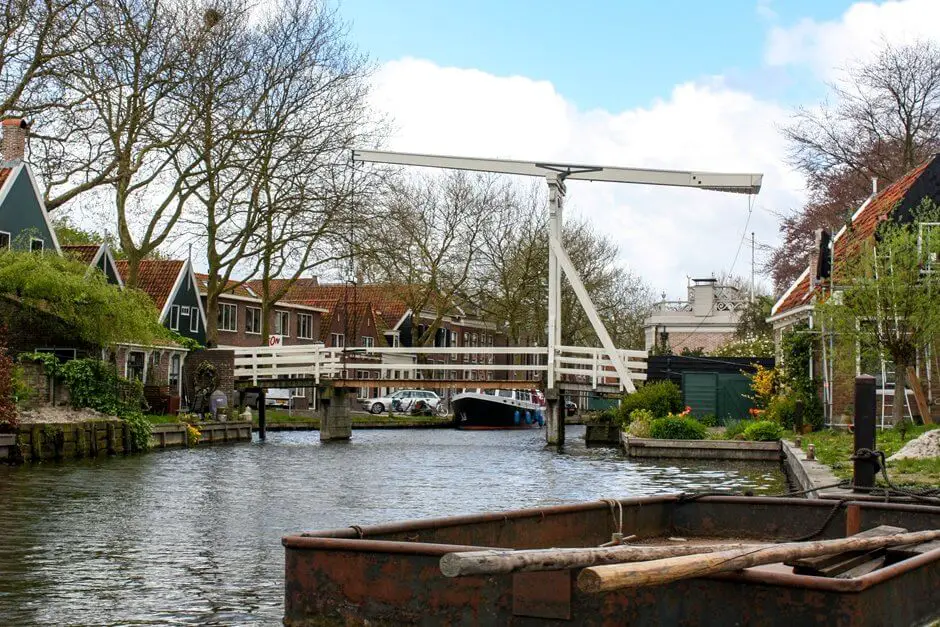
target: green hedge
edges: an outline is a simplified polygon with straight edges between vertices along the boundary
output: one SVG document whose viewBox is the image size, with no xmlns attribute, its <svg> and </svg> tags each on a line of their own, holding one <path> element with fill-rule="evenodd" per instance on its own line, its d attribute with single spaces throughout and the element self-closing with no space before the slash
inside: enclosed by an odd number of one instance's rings
<svg viewBox="0 0 940 627">
<path fill-rule="evenodd" d="M 778 424 L 767 419 L 762 421 L 756 421 L 748 425 L 744 430 L 744 436 L 747 440 L 756 441 L 775 441 L 781 438 L 783 434 L 783 428 Z"/>
<path fill-rule="evenodd" d="M 651 437 L 659 439 L 702 440 L 706 437 L 706 427 L 693 418 L 676 416 L 666 416 L 652 421 L 650 431 Z"/>
<path fill-rule="evenodd" d="M 628 424 L 632 412 L 637 409 L 649 410 L 656 417 L 662 417 L 679 412 L 684 409 L 681 390 L 677 385 L 669 381 L 660 381 L 652 383 L 648 383 L 637 388 L 636 392 L 624 396 L 621 402 L 619 413 L 624 424 Z"/>
</svg>

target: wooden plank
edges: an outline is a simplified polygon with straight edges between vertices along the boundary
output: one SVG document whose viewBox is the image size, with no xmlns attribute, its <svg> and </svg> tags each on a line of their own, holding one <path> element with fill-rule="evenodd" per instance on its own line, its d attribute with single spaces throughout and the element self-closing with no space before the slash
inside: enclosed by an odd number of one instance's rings
<svg viewBox="0 0 940 627">
<path fill-rule="evenodd" d="M 784 562 L 788 566 L 793 566 L 795 574 L 819 574 L 822 570 L 862 554 L 860 551 L 850 555 L 843 553 L 804 558 Z M 898 534 L 908 532 L 904 528 L 882 525 L 851 536 L 853 538 L 868 538 Z"/>
<path fill-rule="evenodd" d="M 932 541 L 914 545 L 907 545 L 892 547 L 887 550 L 887 556 L 889 561 L 898 561 L 921 555 L 934 550 L 940 549 L 940 540 Z"/>
<path fill-rule="evenodd" d="M 932 424 L 932 418 L 930 414 L 930 410 L 920 381 L 913 366 L 907 366 L 907 373 L 908 383 L 913 391 L 920 416 L 925 424 Z"/>
<path fill-rule="evenodd" d="M 884 566 L 886 559 L 884 553 L 873 557 L 840 574 L 836 575 L 836 578 L 843 579 L 849 579 L 864 576 Z"/>
</svg>

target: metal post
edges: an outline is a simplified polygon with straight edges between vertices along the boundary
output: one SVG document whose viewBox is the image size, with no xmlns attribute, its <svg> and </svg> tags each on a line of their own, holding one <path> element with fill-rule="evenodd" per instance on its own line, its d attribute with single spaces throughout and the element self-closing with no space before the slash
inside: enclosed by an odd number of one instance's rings
<svg viewBox="0 0 940 627">
<path fill-rule="evenodd" d="M 875 474 L 875 467 L 872 463 L 872 459 L 857 455 L 860 449 L 875 451 L 876 386 L 874 377 L 870 375 L 862 375 L 855 378 L 855 392 L 854 447 L 855 451 L 853 483 L 857 491 L 865 491 L 864 488 L 870 488 L 874 486 Z"/>
<path fill-rule="evenodd" d="M 556 366 L 556 347 L 561 343 L 561 294 L 560 270 L 557 257 L 553 249 L 549 246 L 548 326 L 547 333 L 547 342 L 548 346 L 547 361 L 548 370 L 547 377 L 547 387 L 552 388 L 556 387 L 558 378 L 555 370 Z M 555 172 L 547 176 L 547 181 L 549 188 L 549 236 L 561 242 L 562 222 L 562 209 L 565 190 L 562 177 Z"/>
<path fill-rule="evenodd" d="M 266 438 L 266 394 L 264 388 L 259 388 L 258 398 L 259 408 L 258 412 L 259 422 L 259 437 L 263 442 Z"/>
</svg>

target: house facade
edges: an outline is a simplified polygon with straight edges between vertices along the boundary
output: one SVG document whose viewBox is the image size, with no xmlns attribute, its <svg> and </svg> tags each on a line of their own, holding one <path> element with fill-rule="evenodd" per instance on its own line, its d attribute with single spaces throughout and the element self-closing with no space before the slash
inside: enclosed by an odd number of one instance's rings
<svg viewBox="0 0 940 627">
<path fill-rule="evenodd" d="M 262 337 L 262 300 L 250 286 L 230 280 L 227 289 L 219 296 L 218 329 L 218 347 L 225 348 L 267 345 L 270 338 Z M 277 336 L 279 342 L 285 346 L 317 344 L 321 342 L 321 321 L 326 309 L 306 304 L 281 302 L 268 312 L 268 327 L 270 335 Z M 202 306 L 206 309 L 208 274 L 196 274 Z"/>
<path fill-rule="evenodd" d="M 59 244 L 44 204 L 41 190 L 31 168 L 24 160 L 25 149 L 29 126 L 24 119 L 5 119 L 0 124 L 2 135 L 0 153 L 0 250 L 14 248 L 37 251 L 46 250 L 60 252 Z"/>
<path fill-rule="evenodd" d="M 645 340 L 645 350 L 679 354 L 685 350 L 692 351 L 701 350 L 707 354 L 733 340 L 742 311 L 747 303 L 747 297 L 733 286 L 719 285 L 715 278 L 693 279 L 688 287 L 687 299 L 683 301 L 661 301 L 653 306 L 653 312 L 644 322 Z"/>
<path fill-rule="evenodd" d="M 897 397 L 894 382 L 894 367 L 888 356 L 859 350 L 858 346 L 845 346 L 814 313 L 816 302 L 831 295 L 831 279 L 827 270 L 839 260 L 848 259 L 866 244 L 874 240 L 879 224 L 890 219 L 907 224 L 914 220 L 913 211 L 927 197 L 940 205 L 940 156 L 935 155 L 891 185 L 872 195 L 854 212 L 849 223 L 838 231 L 827 245 L 828 234 L 817 235 L 818 247 L 812 251 L 808 266 L 775 303 L 768 321 L 772 323 L 778 363 L 785 361 L 782 346 L 785 335 L 798 329 L 807 330 L 815 336 L 810 369 L 819 386 L 819 395 L 823 405 L 825 424 L 835 426 L 852 424 L 854 407 L 854 378 L 864 373 L 875 376 L 878 396 L 878 419 L 883 426 L 891 424 L 894 403 Z M 940 415 L 940 374 L 935 345 L 920 348 L 914 371 L 933 417 Z M 920 414 L 910 382 L 902 397 L 905 415 L 914 416 Z M 853 356 L 855 360 L 836 359 L 840 352 Z M 820 263 L 820 258 L 831 256 L 831 263 Z M 853 360 L 854 368 L 846 365 Z"/>
<path fill-rule="evenodd" d="M 159 313 L 159 321 L 167 328 L 204 345 L 206 340 L 206 316 L 195 275 L 190 260 L 145 259 L 140 262 L 136 287 L 148 294 L 153 301 Z M 116 265 L 122 280 L 126 282 L 129 272 L 128 262 L 119 260 Z"/>
<path fill-rule="evenodd" d="M 321 283 L 314 277 L 297 280 L 287 292 L 281 303 L 300 303 L 324 309 L 319 337 L 326 347 L 412 347 L 415 336 L 421 336 L 438 318 L 437 312 L 429 310 L 414 314 L 394 286 L 383 284 L 341 284 Z M 347 359 L 347 373 L 350 378 L 375 379 L 428 380 L 424 388 L 435 389 L 433 379 L 476 381 L 504 377 L 504 373 L 485 372 L 474 366 L 494 362 L 494 355 L 484 353 L 487 347 L 507 345 L 506 336 L 496 325 L 466 314 L 464 310 L 455 305 L 438 322 L 433 341 L 429 346 L 440 347 L 481 347 L 481 353 L 464 355 L 450 354 L 427 356 L 423 363 L 454 366 L 452 370 L 439 370 L 423 373 L 414 369 L 417 357 L 406 353 L 393 355 L 373 355 L 351 354 Z M 387 391 L 376 386 L 363 386 L 359 393 L 364 396 L 378 394 Z M 356 368 L 362 364 L 382 364 L 382 368 Z"/>
</svg>

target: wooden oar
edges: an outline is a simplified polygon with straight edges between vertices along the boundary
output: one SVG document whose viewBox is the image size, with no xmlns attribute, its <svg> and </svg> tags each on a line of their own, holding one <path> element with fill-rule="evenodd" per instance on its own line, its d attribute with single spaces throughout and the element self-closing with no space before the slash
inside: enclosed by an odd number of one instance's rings
<svg viewBox="0 0 940 627">
<path fill-rule="evenodd" d="M 596 565 L 651 560 L 701 553 L 706 553 L 731 549 L 756 548 L 761 544 L 725 544 L 680 544 L 664 546 L 648 546 L 622 545 L 609 547 L 541 549 L 529 550 L 492 550 L 452 553 L 444 555 L 440 561 L 440 569 L 445 576 L 452 577 L 467 575 L 485 575 L 521 572 L 560 570 Z"/>
<path fill-rule="evenodd" d="M 607 591 L 628 587 L 658 585 L 682 579 L 738 570 L 750 567 L 848 551 L 864 551 L 892 546 L 925 542 L 940 538 L 940 529 L 886 536 L 863 538 L 853 537 L 826 541 L 785 543 L 757 548 L 721 551 L 703 555 L 690 555 L 629 564 L 620 564 L 596 566 L 584 569 L 577 578 L 580 590 L 588 593 Z"/>
</svg>

